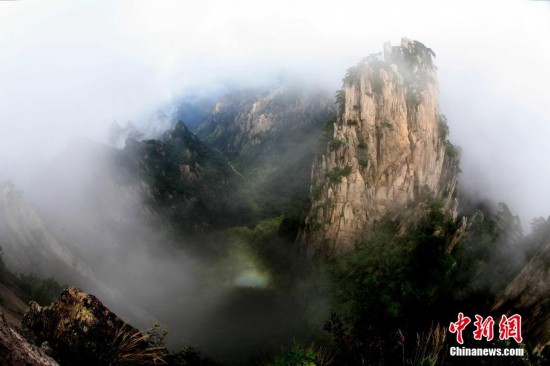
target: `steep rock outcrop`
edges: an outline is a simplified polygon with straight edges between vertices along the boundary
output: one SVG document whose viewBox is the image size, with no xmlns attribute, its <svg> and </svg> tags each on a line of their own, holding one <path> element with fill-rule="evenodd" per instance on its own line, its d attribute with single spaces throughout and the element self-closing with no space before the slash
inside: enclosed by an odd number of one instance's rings
<svg viewBox="0 0 550 366">
<path fill-rule="evenodd" d="M 81 291 L 73 287 L 69 287 L 63 291 L 58 301 L 46 307 L 42 307 L 31 301 L 30 306 L 21 323 L 23 328 L 35 337 L 36 344 L 48 343 L 52 350 L 53 357 L 64 365 L 106 365 L 119 363 L 140 364 L 162 364 L 161 360 L 169 353 L 162 347 L 154 347 L 148 341 L 147 337 L 143 335 L 136 329 L 123 321 L 108 309 L 94 296 Z"/>
<path fill-rule="evenodd" d="M 4 319 L 0 316 L 0 361 L 4 351 L 12 359 L 18 361 L 19 354 L 27 363 L 3 363 L 1 364 L 29 365 L 62 365 L 94 366 L 109 365 L 155 365 L 190 366 L 194 365 L 209 366 L 219 365 L 214 361 L 203 357 L 191 347 L 185 347 L 178 353 L 170 353 L 164 345 L 166 335 L 159 334 L 157 327 L 144 333 L 124 321 L 102 304 L 97 298 L 74 287 L 69 287 L 63 291 L 57 301 L 48 306 L 41 307 L 33 301 L 21 322 L 23 338 L 20 333 L 8 327 Z M 20 348 L 13 348 L 19 345 L 13 341 L 22 341 Z M 44 355 L 49 354 L 55 361 Z M 36 357 L 41 362 L 33 362 Z"/>
<path fill-rule="evenodd" d="M 494 311 L 513 313 L 519 313 L 525 320 L 522 324 L 522 334 L 527 343 L 531 345 L 535 353 L 541 352 L 544 347 L 550 345 L 550 237 L 543 248 L 534 257 L 530 259 L 522 270 L 497 299 L 493 308 Z"/>
<path fill-rule="evenodd" d="M 241 188 L 245 195 L 251 202 L 257 217 L 271 217 L 283 214 L 288 218 L 298 205 L 307 206 L 309 199 L 309 188 L 311 164 L 318 149 L 318 137 L 327 121 L 335 116 L 336 111 L 334 103 L 329 93 L 322 89 L 296 81 L 286 82 L 274 87 L 233 90 L 219 99 L 210 113 L 197 130 L 197 135 L 210 145 L 224 153 L 244 178 Z M 298 217 L 290 220 L 299 221 Z"/>
<path fill-rule="evenodd" d="M 289 83 L 273 88 L 266 88 L 235 90 L 227 94 L 218 100 L 210 113 L 197 129 L 197 135 L 208 143 L 221 151 L 232 160 L 240 157 L 245 158 L 250 154 L 249 150 L 270 149 L 274 147 L 273 140 L 282 134 L 287 137 L 316 125 L 322 127 L 323 123 L 334 113 L 332 100 L 326 91 L 307 87 L 299 83 Z"/>
<path fill-rule="evenodd" d="M 421 43 L 403 38 L 400 46 L 393 47 L 385 43 L 383 60 L 379 55 L 371 55 L 356 66 L 349 69 L 343 83 L 343 89 L 337 92 L 337 100 L 340 108 L 338 117 L 333 126 L 332 139 L 327 141 L 326 151 L 314 161 L 311 176 L 312 205 L 299 239 L 304 242 L 309 256 L 317 254 L 329 258 L 351 251 L 380 217 L 393 208 L 409 203 L 436 197 L 443 200 L 444 207 L 451 215 L 456 215 L 456 190 L 458 167 L 457 153 L 447 139 L 448 129 L 445 118 L 439 111 L 437 74 L 432 61 L 433 52 Z"/>
<path fill-rule="evenodd" d="M 46 346 L 42 347 L 39 347 L 31 343 L 19 333 L 20 332 L 8 323 L 2 312 L 0 312 L 0 364 L 14 366 L 56 366 L 59 364 L 54 360 L 45 352 Z"/>
<path fill-rule="evenodd" d="M 138 182 L 143 192 L 145 205 L 156 214 L 155 225 L 161 226 L 169 222 L 175 229 L 188 234 L 201 234 L 209 229 L 235 225 L 235 221 L 247 213 L 246 203 L 240 198 L 237 186 L 243 179 L 233 168 L 228 160 L 218 151 L 206 145 L 180 121 L 171 129 L 158 139 L 154 139 L 138 141 L 134 139 L 127 140 L 125 149 L 118 154 L 116 164 L 121 172 L 125 173 L 129 182 Z"/>
</svg>

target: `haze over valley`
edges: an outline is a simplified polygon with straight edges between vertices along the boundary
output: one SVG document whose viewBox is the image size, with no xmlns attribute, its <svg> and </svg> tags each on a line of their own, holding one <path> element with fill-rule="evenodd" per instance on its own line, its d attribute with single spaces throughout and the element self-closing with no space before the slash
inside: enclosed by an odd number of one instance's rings
<svg viewBox="0 0 550 366">
<path fill-rule="evenodd" d="M 447 356 L 449 347 L 456 346 L 455 335 L 441 332 L 460 312 L 486 315 L 523 314 L 525 354 L 519 364 L 543 365 L 548 361 L 550 277 L 547 264 L 550 247 L 550 178 L 546 142 L 550 135 L 550 108 L 548 103 L 550 11 L 548 2 L 512 1 L 486 2 L 334 2 L 168 1 L 161 4 L 150 2 L 17 1 L 0 3 L 0 248 L 0 306 L 8 329 L 33 333 L 27 356 L 59 364 L 298 365 L 420 364 L 455 365 L 464 360 Z M 158 322 L 154 336 L 138 338 Z M 489 346 L 509 348 L 510 344 L 496 340 Z M 125 337 L 139 339 L 127 350 Z M 470 364 L 494 364 L 481 357 Z M 476 348 L 476 341 L 469 336 L 465 345 Z"/>
</svg>

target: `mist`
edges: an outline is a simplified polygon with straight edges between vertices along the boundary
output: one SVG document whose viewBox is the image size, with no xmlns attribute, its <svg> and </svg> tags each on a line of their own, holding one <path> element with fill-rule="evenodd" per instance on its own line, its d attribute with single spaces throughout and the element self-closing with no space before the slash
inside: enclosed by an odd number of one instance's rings
<svg viewBox="0 0 550 366">
<path fill-rule="evenodd" d="M 271 83 L 283 74 L 332 91 L 339 89 L 346 69 L 371 53 L 380 52 L 385 41 L 398 44 L 402 36 L 418 40 L 435 51 L 440 85 L 441 111 L 448 117 L 451 141 L 462 148 L 460 188 L 473 195 L 507 203 L 526 228 L 533 217 L 550 215 L 550 169 L 547 163 L 550 117 L 549 91 L 550 79 L 550 6 L 549 2 L 521 1 L 470 2 L 412 1 L 369 2 L 365 1 L 162 1 L 46 1 L 0 2 L 0 182 L 10 180 L 22 191 L 25 201 L 39 212 L 54 235 L 95 264 L 93 289 L 109 284 L 104 293 L 120 291 L 105 302 L 122 312 L 115 299 L 131 299 L 173 321 L 184 308 L 187 315 L 179 319 L 180 341 L 192 334 L 231 297 L 234 280 L 245 271 L 266 272 L 247 247 L 231 246 L 209 259 L 179 248 L 165 228 L 143 225 L 155 215 L 144 210 L 143 195 L 138 183 L 116 188 L 112 176 L 101 173 L 110 167 L 94 146 L 109 143 L 109 128 L 114 121 L 124 127 L 129 121 L 147 137 L 158 136 L 176 121 L 179 100 L 188 94 L 217 95 L 228 86 L 255 86 Z M 140 310 L 128 315 L 145 323 L 156 317 Z M 118 223 L 116 228 L 103 229 L 110 222 Z M 99 195 L 104 201 L 92 200 Z"/>
<path fill-rule="evenodd" d="M 550 6 L 547 2 L 513 1 L 485 2 L 481 4 L 420 1 L 414 2 L 322 2 L 294 1 L 264 2 L 240 1 L 228 3 L 217 1 L 164 2 L 160 4 L 126 1 L 110 2 L 58 1 L 54 2 L 27 1 L 0 3 L 0 43 L 3 49 L 0 64 L 0 119 L 2 126 L 0 146 L 0 178 L 24 181 L 30 165 L 42 165 L 77 135 L 106 142 L 108 127 L 114 120 L 122 124 L 131 121 L 144 128 L 159 125 L 153 118 L 161 108 L 172 114 L 169 107 L 189 88 L 209 89 L 224 83 L 261 83 L 284 71 L 334 90 L 339 89 L 344 71 L 369 53 L 378 52 L 385 41 L 397 43 L 403 35 L 421 41 L 437 52 L 441 93 L 441 110 L 449 119 L 452 141 L 462 147 L 462 185 L 473 190 L 479 187 L 497 201 L 506 201 L 525 223 L 534 217 L 548 215 L 550 174 L 544 165 L 545 139 L 550 133 L 550 106 L 545 101 L 549 80 L 550 47 L 546 41 L 550 26 L 548 20 Z"/>
</svg>

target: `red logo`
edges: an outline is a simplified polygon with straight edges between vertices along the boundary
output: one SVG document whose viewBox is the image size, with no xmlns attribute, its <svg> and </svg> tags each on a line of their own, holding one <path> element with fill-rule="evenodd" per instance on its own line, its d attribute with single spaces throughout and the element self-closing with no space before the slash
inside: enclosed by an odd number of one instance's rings
<svg viewBox="0 0 550 366">
<path fill-rule="evenodd" d="M 511 338 L 515 339 L 516 342 L 519 343 L 522 341 L 521 330 L 521 317 L 518 313 L 507 318 L 506 315 L 502 315 L 501 321 L 499 323 L 499 339 L 504 340 Z"/>
<path fill-rule="evenodd" d="M 499 325 L 499 339 L 502 340 L 513 339 L 518 343 L 522 343 L 521 328 L 521 315 L 515 314 L 509 317 L 502 315 Z M 491 341 L 494 337 L 494 326 L 495 322 L 492 316 L 488 316 L 485 320 L 482 316 L 475 314 L 475 321 L 473 324 L 476 328 L 473 332 L 473 336 L 475 340 L 482 340 L 484 337 L 487 341 Z M 472 320 L 461 312 L 458 315 L 458 321 L 449 323 L 449 331 L 452 333 L 456 333 L 456 339 L 459 344 L 463 344 L 463 332 Z"/>
<path fill-rule="evenodd" d="M 472 320 L 468 317 L 464 317 L 463 313 L 461 311 L 458 315 L 458 321 L 454 323 L 451 323 L 449 327 L 449 331 L 452 333 L 457 333 L 457 341 L 459 344 L 463 344 L 463 339 L 462 332 L 471 321 Z"/>
<path fill-rule="evenodd" d="M 484 320 L 482 316 L 475 314 L 476 321 L 474 323 L 476 329 L 473 333 L 475 340 L 481 340 L 485 337 L 487 341 L 491 341 L 493 338 L 494 319 L 490 316 Z"/>
</svg>

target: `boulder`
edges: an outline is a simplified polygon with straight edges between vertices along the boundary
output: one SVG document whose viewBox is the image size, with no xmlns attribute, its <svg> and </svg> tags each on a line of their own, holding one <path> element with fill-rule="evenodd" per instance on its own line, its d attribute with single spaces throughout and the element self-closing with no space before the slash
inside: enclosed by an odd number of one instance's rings
<svg viewBox="0 0 550 366">
<path fill-rule="evenodd" d="M 165 364 L 168 351 L 162 346 L 153 344 L 149 338 L 130 325 L 125 322 L 107 308 L 94 296 L 86 293 L 74 287 L 69 287 L 63 291 L 58 301 L 48 306 L 42 307 L 35 302 L 31 302 L 30 306 L 21 323 L 23 328 L 34 338 L 34 344 L 41 344 L 47 342 L 52 351 L 52 355 L 61 365 L 101 365 L 122 364 L 145 365 Z"/>
</svg>

